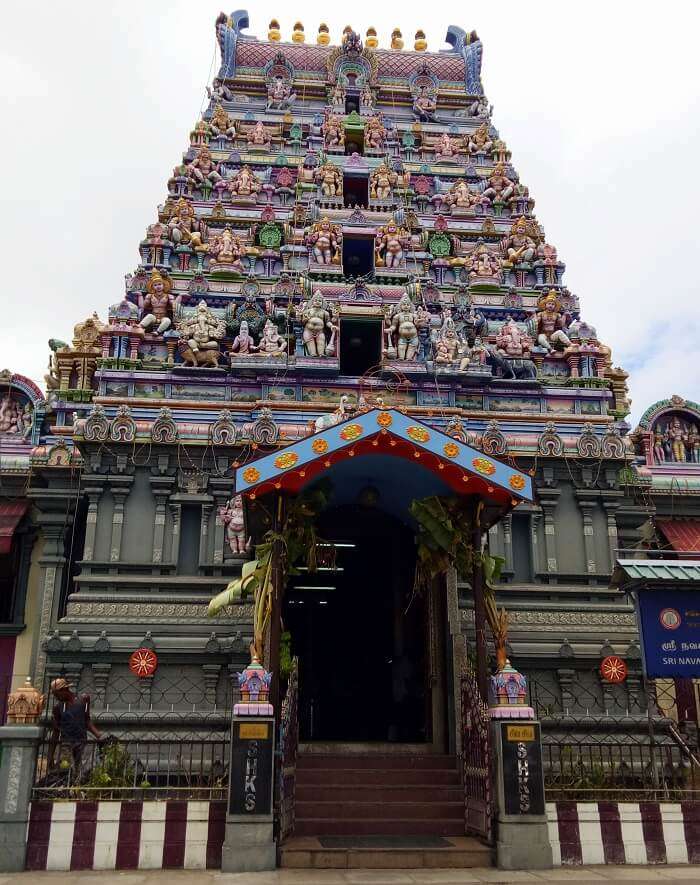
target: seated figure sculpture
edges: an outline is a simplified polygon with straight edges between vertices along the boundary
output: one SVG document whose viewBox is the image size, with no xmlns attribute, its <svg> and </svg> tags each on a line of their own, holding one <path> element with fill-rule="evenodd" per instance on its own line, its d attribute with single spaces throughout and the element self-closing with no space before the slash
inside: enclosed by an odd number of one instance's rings
<svg viewBox="0 0 700 885">
<path fill-rule="evenodd" d="M 370 179 L 370 195 L 372 199 L 386 200 L 390 198 L 394 188 L 398 182 L 398 174 L 383 163 L 372 172 Z"/>
<path fill-rule="evenodd" d="M 269 317 L 265 324 L 259 345 L 258 351 L 258 355 L 264 357 L 279 357 L 284 355 L 287 351 L 287 345 L 285 339 L 281 336 L 277 327 Z"/>
<path fill-rule="evenodd" d="M 459 148 L 456 141 L 451 138 L 447 132 L 443 132 L 433 143 L 433 147 L 436 159 L 451 158 L 456 157 L 459 151 Z"/>
<path fill-rule="evenodd" d="M 472 251 L 466 256 L 465 265 L 468 271 L 468 275 L 470 282 L 475 283 L 481 280 L 500 280 L 501 276 L 501 263 L 499 257 L 492 252 L 486 245 L 481 238 L 477 243 Z"/>
<path fill-rule="evenodd" d="M 262 186 L 260 182 L 251 170 L 249 166 L 245 165 L 228 180 L 228 189 L 234 197 L 245 197 L 250 198 L 256 195 L 260 191 Z"/>
<path fill-rule="evenodd" d="M 205 300 L 201 300 L 197 306 L 195 314 L 181 319 L 176 328 L 195 356 L 201 351 L 212 351 L 218 353 L 220 349 L 220 342 L 226 331 L 224 321 L 213 315 Z"/>
<path fill-rule="evenodd" d="M 221 232 L 215 236 L 209 246 L 209 250 L 212 255 L 210 262 L 212 267 L 229 269 L 240 272 L 244 270 L 242 260 L 246 253 L 245 247 L 233 232 L 231 226 L 227 224 Z"/>
<path fill-rule="evenodd" d="M 513 195 L 515 186 L 513 182 L 507 178 L 504 164 L 498 163 L 495 167 L 491 175 L 488 180 L 488 185 L 481 197 L 491 205 L 496 203 L 501 204 L 506 204 Z"/>
<path fill-rule="evenodd" d="M 153 330 L 155 334 L 161 335 L 171 327 L 175 310 L 180 302 L 179 295 L 176 299 L 172 294 L 172 279 L 164 278 L 159 272 L 154 270 L 151 275 L 146 285 L 146 294 L 140 302 L 142 316 L 139 325 L 147 331 Z"/>
<path fill-rule="evenodd" d="M 207 229 L 205 222 L 197 218 L 193 204 L 181 197 L 175 205 L 167 222 L 168 234 L 171 241 L 177 246 L 188 246 L 198 253 L 205 253 L 208 247 L 206 243 Z"/>
<path fill-rule="evenodd" d="M 415 97 L 412 108 L 414 117 L 423 122 L 435 122 L 435 114 L 437 107 L 437 103 L 434 97 L 431 95 L 426 86 L 423 86 Z"/>
<path fill-rule="evenodd" d="M 326 148 L 338 148 L 343 147 L 345 140 L 345 135 L 342 121 L 336 114 L 329 114 L 321 128 L 324 138 L 324 143 Z"/>
<path fill-rule="evenodd" d="M 476 207 L 482 204 L 483 200 L 482 196 L 472 191 L 466 179 L 462 178 L 456 181 L 444 196 L 442 201 L 442 205 L 451 209 L 455 209 L 464 213 L 469 212 L 473 212 Z"/>
<path fill-rule="evenodd" d="M 241 321 L 238 333 L 235 337 L 230 352 L 231 357 L 245 357 L 256 354 L 259 349 L 249 331 L 249 325 L 247 320 Z"/>
<path fill-rule="evenodd" d="M 206 146 L 202 146 L 199 150 L 195 159 L 186 165 L 187 175 L 195 184 L 201 185 L 207 182 L 215 184 L 223 180 L 219 170 L 219 164 L 215 163 L 209 150 Z"/>
<path fill-rule="evenodd" d="M 231 139 L 235 138 L 236 132 L 236 122 L 229 116 L 221 105 L 217 104 L 213 112 L 209 125 L 213 137 Z"/>
<path fill-rule="evenodd" d="M 368 121 L 365 127 L 364 139 L 366 147 L 370 149 L 379 149 L 383 148 L 386 135 L 386 130 L 379 117 L 373 116 Z"/>
<path fill-rule="evenodd" d="M 530 226 L 526 218 L 522 216 L 512 225 L 510 233 L 503 242 L 503 246 L 508 262 L 513 265 L 523 264 L 527 264 L 532 262 L 537 252 L 537 244 L 530 234 Z"/>
<path fill-rule="evenodd" d="M 489 125 L 486 121 L 478 127 L 473 133 L 469 133 L 464 136 L 464 148 L 469 155 L 480 153 L 488 154 L 492 150 L 494 143 L 489 133 Z"/>
<path fill-rule="evenodd" d="M 561 309 L 561 302 L 555 290 L 551 290 L 538 299 L 538 310 L 533 319 L 533 326 L 537 344 L 548 352 L 553 352 L 555 348 L 564 349 L 573 345 L 566 332 L 567 328 L 565 317 Z"/>
<path fill-rule="evenodd" d="M 267 103 L 267 109 L 287 109 L 291 107 L 297 97 L 292 90 L 292 86 L 281 77 L 275 77 L 273 81 L 268 83 L 267 92 L 268 96 Z"/>
<path fill-rule="evenodd" d="M 529 358 L 530 354 L 530 350 L 533 345 L 532 338 L 524 331 L 519 327 L 512 317 L 507 316 L 506 320 L 499 330 L 496 336 L 496 348 L 503 356 L 515 359 L 525 358 Z"/>
</svg>

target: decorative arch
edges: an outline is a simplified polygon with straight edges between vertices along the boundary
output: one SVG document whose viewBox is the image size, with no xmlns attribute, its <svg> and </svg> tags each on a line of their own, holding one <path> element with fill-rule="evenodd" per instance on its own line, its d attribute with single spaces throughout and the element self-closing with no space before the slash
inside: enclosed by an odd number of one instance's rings
<svg viewBox="0 0 700 885">
<path fill-rule="evenodd" d="M 0 372 L 0 434 L 9 440 L 34 446 L 38 443 L 47 405 L 43 392 L 32 380 L 22 375 L 5 370 Z"/>
</svg>

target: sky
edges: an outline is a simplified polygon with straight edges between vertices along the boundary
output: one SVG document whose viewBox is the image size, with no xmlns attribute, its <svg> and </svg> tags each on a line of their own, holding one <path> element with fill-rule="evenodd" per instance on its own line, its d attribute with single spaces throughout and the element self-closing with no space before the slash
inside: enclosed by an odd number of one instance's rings
<svg viewBox="0 0 700 885">
<path fill-rule="evenodd" d="M 697 213 L 700 209 L 700 64 L 696 33 L 700 27 L 700 4 L 672 0 L 662 3 L 633 0 L 444 2 L 429 8 L 357 1 L 348 16 L 325 4 L 307 1 L 291 8 L 282 2 L 249 4 L 250 34 L 265 38 L 270 18 L 278 18 L 286 40 L 298 18 L 313 42 L 320 22 L 327 22 L 334 43 L 348 23 L 362 35 L 373 25 L 384 48 L 394 27 L 400 27 L 408 48 L 418 27 L 425 31 L 431 51 L 447 48 L 443 38 L 450 23 L 477 32 L 484 43 L 482 79 L 493 110 L 493 122 L 513 152 L 513 164 L 536 201 L 535 212 L 567 268 L 564 282 L 580 297 L 583 317 L 613 351 L 613 362 L 630 372 L 633 427 L 647 406 L 674 393 L 699 402 L 700 281 Z M 0 366 L 26 375 L 43 385 L 49 338 L 70 340 L 73 326 L 96 311 L 105 320 L 107 306 L 122 299 L 124 276 L 138 265 L 138 244 L 166 196 L 166 181 L 188 143 L 188 134 L 205 104 L 205 88 L 218 62 L 214 25 L 222 0 L 172 0 L 167 4 L 146 0 L 39 2 L 3 6 L 0 46 L 1 191 L 0 238 L 3 247 L 4 317 Z"/>
</svg>

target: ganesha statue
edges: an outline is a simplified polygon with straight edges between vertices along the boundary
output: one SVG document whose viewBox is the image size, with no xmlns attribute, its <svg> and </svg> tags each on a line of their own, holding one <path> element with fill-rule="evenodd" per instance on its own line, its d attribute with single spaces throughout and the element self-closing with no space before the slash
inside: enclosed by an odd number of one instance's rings
<svg viewBox="0 0 700 885">
<path fill-rule="evenodd" d="M 253 127 L 249 128 L 246 134 L 247 142 L 248 146 L 252 148 L 269 150 L 271 145 L 271 137 L 265 125 L 261 121 L 257 121 Z"/>
<path fill-rule="evenodd" d="M 180 320 L 177 324 L 176 329 L 191 352 L 196 358 L 196 362 L 212 362 L 217 357 L 220 350 L 220 342 L 223 338 L 225 333 L 225 323 L 211 312 L 205 300 L 201 300 L 197 306 L 195 313 Z M 200 352 L 203 356 L 210 356 L 212 359 L 199 359 Z"/>
<path fill-rule="evenodd" d="M 476 208 L 482 204 L 483 200 L 483 196 L 472 191 L 466 179 L 462 178 L 456 181 L 444 196 L 442 202 L 442 206 L 450 209 L 452 214 L 474 214 Z"/>
<path fill-rule="evenodd" d="M 280 334 L 278 329 L 274 322 L 268 318 L 265 324 L 258 348 L 258 355 L 264 357 L 279 357 L 284 356 L 287 352 L 287 342 Z"/>
<path fill-rule="evenodd" d="M 262 185 L 249 166 L 244 165 L 228 180 L 228 188 L 234 199 L 237 197 L 251 199 L 258 194 L 261 189 Z"/>
<path fill-rule="evenodd" d="M 209 250 L 211 254 L 210 264 L 212 268 L 230 270 L 240 272 L 244 271 L 242 260 L 246 253 L 245 247 L 233 232 L 228 223 L 221 232 L 215 236 L 209 246 Z"/>
<path fill-rule="evenodd" d="M 511 316 L 507 316 L 506 320 L 498 331 L 495 342 L 498 352 L 503 356 L 513 359 L 529 358 L 530 354 L 530 350 L 533 345 L 533 340 L 525 331 L 521 329 Z"/>
<path fill-rule="evenodd" d="M 465 259 L 465 267 L 468 273 L 469 280 L 472 285 L 501 282 L 501 265 L 500 258 L 490 250 L 481 238 Z"/>
<path fill-rule="evenodd" d="M 267 110 L 276 109 L 281 110 L 290 108 L 298 96 L 293 92 L 290 82 L 277 75 L 267 86 Z"/>
</svg>

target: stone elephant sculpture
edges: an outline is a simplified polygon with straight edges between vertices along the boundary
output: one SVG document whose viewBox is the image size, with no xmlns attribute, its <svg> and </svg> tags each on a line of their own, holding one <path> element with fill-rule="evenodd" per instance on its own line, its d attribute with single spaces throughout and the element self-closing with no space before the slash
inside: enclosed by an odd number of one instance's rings
<svg viewBox="0 0 700 885">
<path fill-rule="evenodd" d="M 537 379 L 537 369 L 535 364 L 532 360 L 523 358 L 513 358 L 507 357 L 493 349 L 489 349 L 487 362 L 494 369 L 500 369 L 504 379 L 533 380 Z"/>
</svg>

